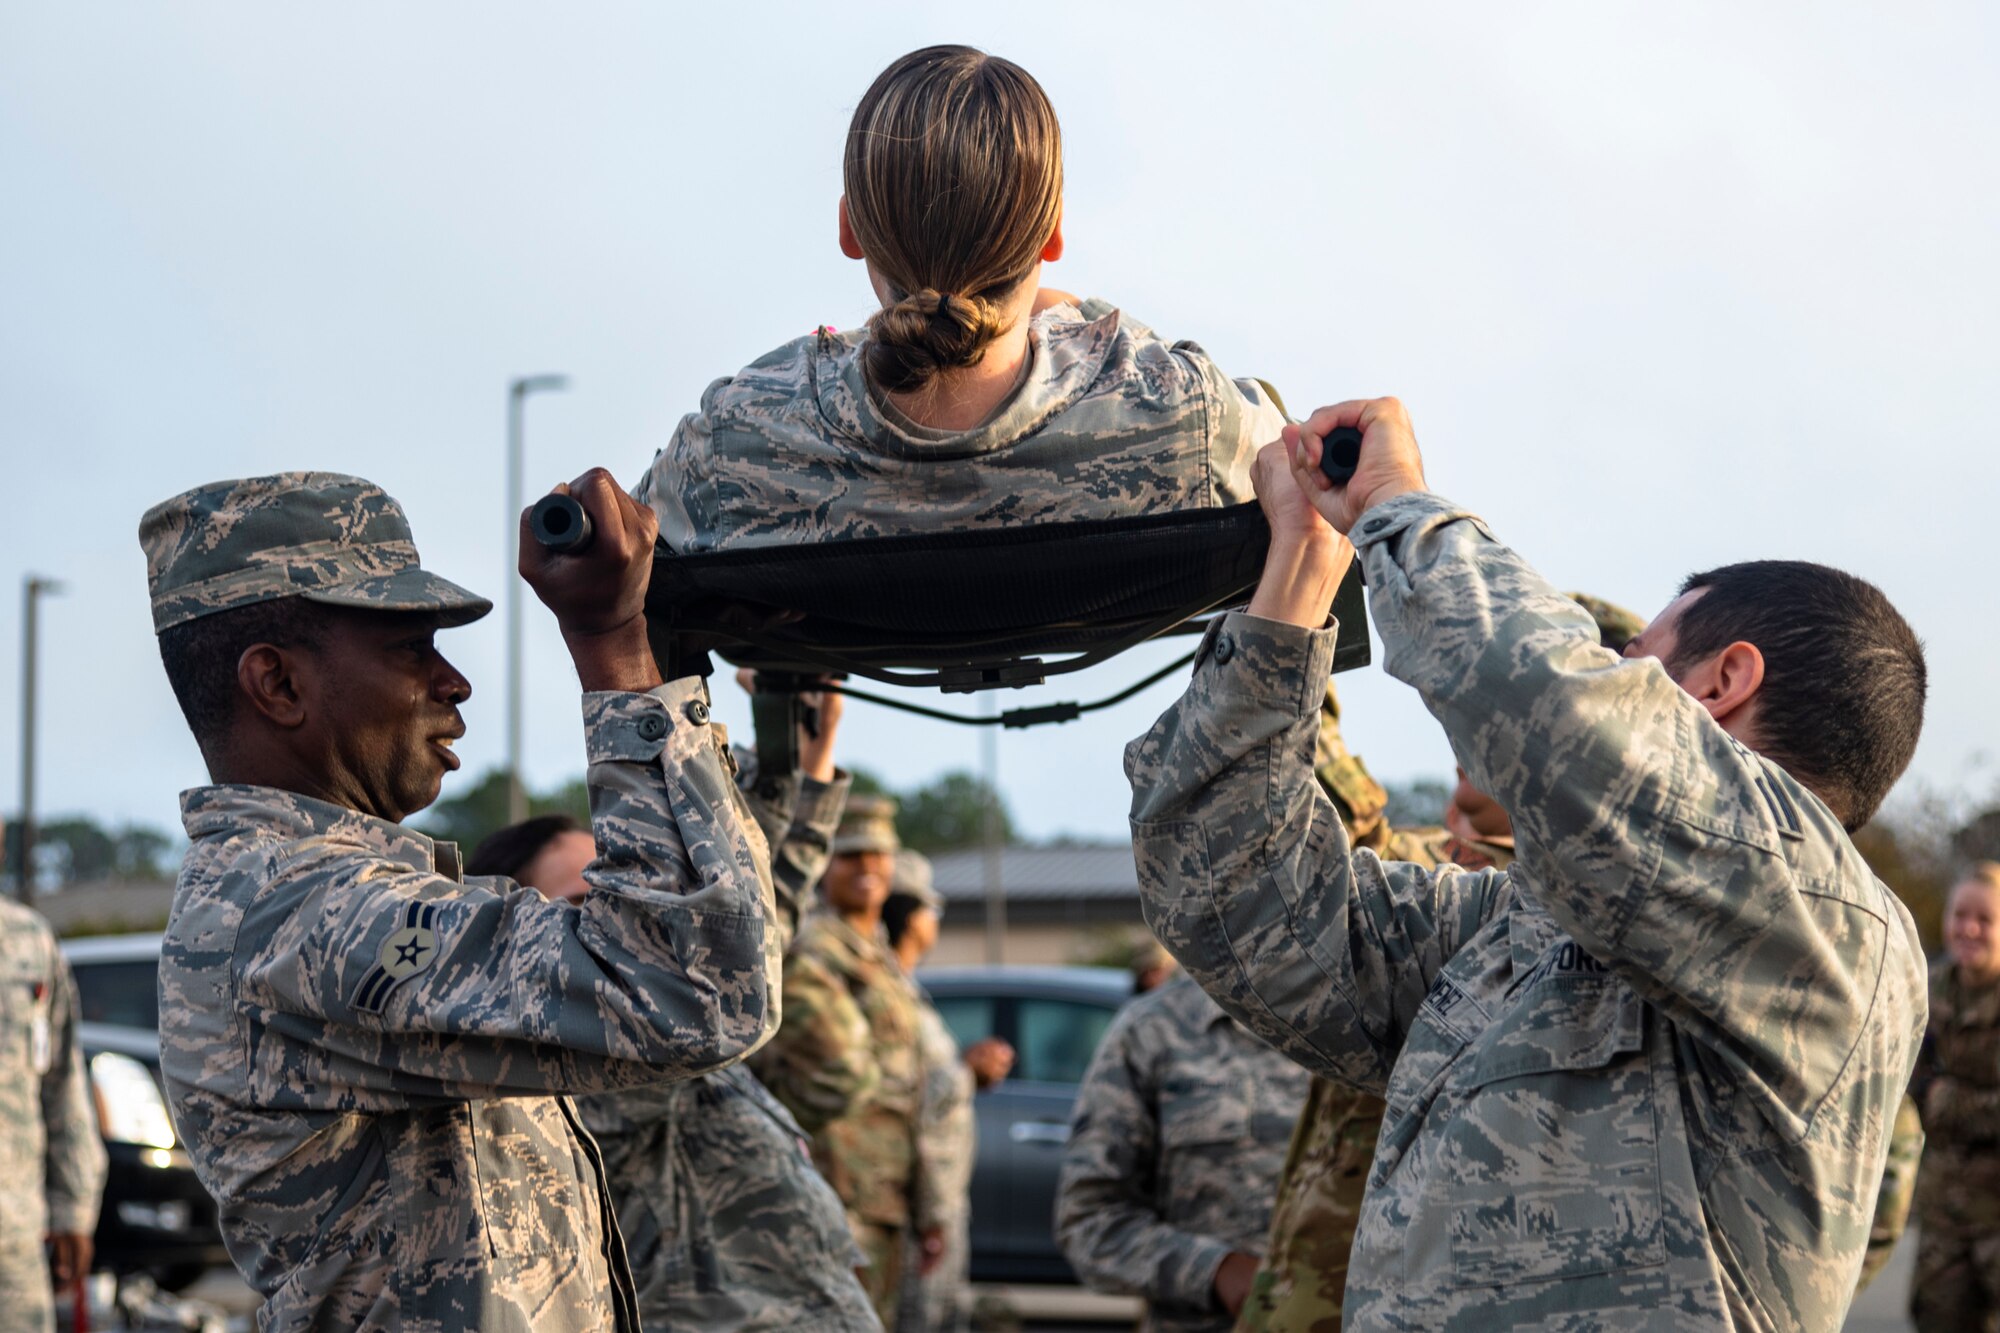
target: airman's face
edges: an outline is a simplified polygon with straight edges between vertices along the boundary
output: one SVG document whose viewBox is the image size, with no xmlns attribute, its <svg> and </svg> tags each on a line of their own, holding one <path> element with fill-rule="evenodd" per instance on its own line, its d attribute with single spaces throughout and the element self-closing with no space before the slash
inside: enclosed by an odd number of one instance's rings
<svg viewBox="0 0 2000 1333">
<path fill-rule="evenodd" d="M 890 892 L 894 868 L 894 855 L 884 852 L 862 852 L 835 855 L 831 858 L 822 882 L 828 904 L 836 913 L 879 913 Z"/>
<path fill-rule="evenodd" d="M 596 857 L 596 845 L 592 833 L 581 830 L 573 830 L 559 834 L 548 842 L 521 870 L 517 881 L 541 892 L 555 901 L 576 902 L 589 891 L 590 886 L 582 873 Z"/>
<path fill-rule="evenodd" d="M 355 792 L 357 808 L 399 822 L 437 799 L 443 776 L 460 765 L 452 744 L 466 732 L 458 707 L 472 693 L 468 681 L 436 650 L 436 616 L 417 613 L 352 612 L 332 616 L 322 648 L 315 652 L 323 685 L 320 716 L 312 720 L 321 732 L 322 753 Z"/>
<path fill-rule="evenodd" d="M 1967 879 L 1954 887 L 1948 899 L 1945 922 L 1945 942 L 1952 959 L 1969 981 L 1984 982 L 2000 979 L 2000 891 L 1981 880 Z"/>
</svg>

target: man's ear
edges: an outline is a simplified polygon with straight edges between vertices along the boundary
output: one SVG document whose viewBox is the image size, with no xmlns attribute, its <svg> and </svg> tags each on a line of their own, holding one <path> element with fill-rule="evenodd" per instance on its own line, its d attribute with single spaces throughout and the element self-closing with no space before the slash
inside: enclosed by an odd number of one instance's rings
<svg viewBox="0 0 2000 1333">
<path fill-rule="evenodd" d="M 1043 247 L 1040 257 L 1043 262 L 1054 262 L 1060 259 L 1064 250 L 1064 239 L 1062 225 L 1062 215 L 1059 210 L 1057 222 L 1048 240 Z"/>
<path fill-rule="evenodd" d="M 1746 708 L 1754 699 L 1764 679 L 1765 665 L 1760 649 L 1747 642 L 1737 640 L 1688 673 L 1680 683 L 1710 714 L 1716 721 L 1741 739 L 1738 729 L 1750 719 Z"/>
<path fill-rule="evenodd" d="M 838 206 L 838 235 L 841 252 L 849 259 L 860 260 L 866 258 L 850 222 L 844 193 L 840 198 Z"/>
<path fill-rule="evenodd" d="M 294 729 L 304 724 L 307 718 L 305 695 L 310 685 L 300 679 L 302 660 L 297 653 L 269 644 L 254 644 L 244 651 L 237 664 L 237 683 L 255 713 L 273 725 L 285 729 Z"/>
</svg>

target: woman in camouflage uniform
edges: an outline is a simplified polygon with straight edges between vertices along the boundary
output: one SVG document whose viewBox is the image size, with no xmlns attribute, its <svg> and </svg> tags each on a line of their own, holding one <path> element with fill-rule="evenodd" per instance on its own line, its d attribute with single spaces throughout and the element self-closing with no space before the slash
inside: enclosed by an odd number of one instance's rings
<svg viewBox="0 0 2000 1333">
<path fill-rule="evenodd" d="M 1929 1026 L 1913 1092 L 1920 1108 L 1926 1140 L 1917 1193 L 1919 1244 L 1910 1310 L 1920 1333 L 1984 1333 L 2000 1324 L 2000 863 L 1982 862 L 1972 867 L 1950 893 L 1946 917 L 1947 957 L 1932 966 Z"/>
</svg>

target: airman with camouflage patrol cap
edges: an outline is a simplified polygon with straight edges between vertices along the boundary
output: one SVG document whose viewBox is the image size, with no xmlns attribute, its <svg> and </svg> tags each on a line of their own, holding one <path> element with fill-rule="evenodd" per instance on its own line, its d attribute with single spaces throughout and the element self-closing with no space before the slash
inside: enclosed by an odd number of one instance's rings
<svg viewBox="0 0 2000 1333">
<path fill-rule="evenodd" d="M 849 1221 L 869 1263 L 860 1276 L 881 1320 L 893 1333 L 906 1244 L 912 1231 L 929 1222 L 918 1213 L 922 1189 L 916 1131 L 923 1090 L 917 1000 L 880 931 L 881 914 L 890 890 L 899 842 L 894 825 L 895 802 L 884 796 L 850 796 L 835 836 L 822 890 L 828 910 L 809 918 L 784 962 L 783 1017 L 778 1032 L 753 1061 L 757 1074 L 811 1135 L 814 1160 L 847 1207 Z"/>
<path fill-rule="evenodd" d="M 435 649 L 434 631 L 482 616 L 490 603 L 422 569 L 402 510 L 375 485 L 335 473 L 293 473 L 199 487 L 153 508 L 140 525 L 163 662 L 215 783 L 183 794 L 188 849 L 161 950 L 162 1065 L 177 1128 L 217 1207 L 232 1259 L 264 1300 L 259 1326 L 276 1329 L 524 1330 L 637 1327 L 631 1280 L 596 1149 L 564 1095 L 683 1077 L 740 1059 L 775 1022 L 769 849 L 738 803 L 697 679 L 662 684 L 645 641 L 642 611 L 656 524 L 600 470 L 573 483 L 598 535 L 584 554 L 553 556 L 522 534 L 521 573 L 556 614 L 580 677 L 597 859 L 585 874 L 596 890 L 572 910 L 503 879 L 462 879 L 456 848 L 404 827 L 453 767 L 468 683 Z"/>
</svg>

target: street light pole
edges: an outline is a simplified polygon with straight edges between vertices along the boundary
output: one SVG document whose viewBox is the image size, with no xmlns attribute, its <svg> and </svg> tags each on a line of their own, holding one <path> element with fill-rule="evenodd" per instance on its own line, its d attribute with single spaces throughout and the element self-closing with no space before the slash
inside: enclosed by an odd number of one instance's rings
<svg viewBox="0 0 2000 1333">
<path fill-rule="evenodd" d="M 521 581 L 518 571 L 519 516 L 525 505 L 523 494 L 523 422 L 525 399 L 533 392 L 563 390 L 569 385 L 566 377 L 555 373 L 514 378 L 510 383 L 508 395 L 507 532 L 505 547 L 509 557 L 504 582 L 507 592 L 507 745 L 508 823 L 517 823 L 528 816 L 527 796 L 522 774 L 522 646 Z"/>
<path fill-rule="evenodd" d="M 998 727 L 982 728 L 983 762 L 986 798 L 982 811 L 983 881 L 985 901 L 985 954 L 987 964 L 997 966 L 1003 962 L 1007 915 L 1003 871 L 1003 850 L 999 826 L 999 786 Z M 996 715 L 998 710 L 997 692 L 988 691 L 985 699 L 987 716 Z"/>
<path fill-rule="evenodd" d="M 18 896 L 24 904 L 32 903 L 34 892 L 32 869 L 36 830 L 35 811 L 38 633 L 38 601 L 42 595 L 60 593 L 61 585 L 54 580 L 29 574 L 24 581 L 23 656 L 21 749 L 21 803 L 16 854 Z"/>
</svg>

